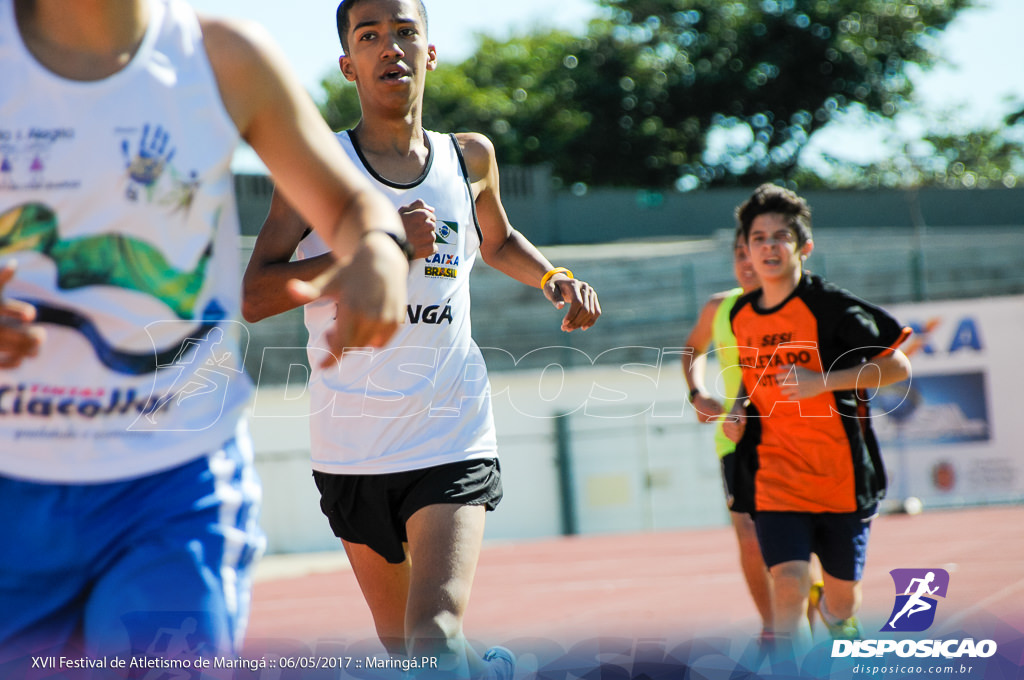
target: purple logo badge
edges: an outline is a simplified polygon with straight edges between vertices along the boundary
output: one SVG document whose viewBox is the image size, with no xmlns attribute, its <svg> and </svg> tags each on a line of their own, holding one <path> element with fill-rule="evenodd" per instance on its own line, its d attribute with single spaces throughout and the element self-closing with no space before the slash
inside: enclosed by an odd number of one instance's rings
<svg viewBox="0 0 1024 680">
<path fill-rule="evenodd" d="M 937 568 L 930 569 L 894 569 L 890 573 L 894 581 L 896 595 L 893 610 L 881 631 L 920 632 L 928 629 L 934 621 L 937 603 L 936 596 L 945 598 L 949 583 L 949 575 L 947 571 Z"/>
</svg>

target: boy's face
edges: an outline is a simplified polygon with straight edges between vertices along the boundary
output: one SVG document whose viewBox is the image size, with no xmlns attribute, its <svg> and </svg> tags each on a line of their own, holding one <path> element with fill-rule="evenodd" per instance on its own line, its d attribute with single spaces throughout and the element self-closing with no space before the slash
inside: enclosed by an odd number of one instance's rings
<svg viewBox="0 0 1024 680">
<path fill-rule="evenodd" d="M 348 39 L 348 53 L 340 58 L 341 71 L 347 80 L 357 83 L 361 103 L 380 98 L 392 105 L 409 106 L 421 96 L 426 72 L 435 68 L 437 63 L 435 47 L 427 43 L 425 23 L 416 0 L 362 0 L 351 9 Z"/>
<path fill-rule="evenodd" d="M 747 242 L 751 264 L 756 274 L 762 283 L 780 280 L 791 280 L 802 268 L 803 259 L 810 254 L 813 244 L 810 240 L 802 246 L 798 246 L 798 238 L 796 232 L 783 215 L 776 213 L 766 213 L 757 216 L 751 224 Z"/>
<path fill-rule="evenodd" d="M 759 288 L 759 279 L 752 265 L 747 245 L 742 240 L 738 239 L 735 244 L 733 252 L 734 256 L 734 274 L 737 281 L 740 286 L 746 293 Z"/>
</svg>

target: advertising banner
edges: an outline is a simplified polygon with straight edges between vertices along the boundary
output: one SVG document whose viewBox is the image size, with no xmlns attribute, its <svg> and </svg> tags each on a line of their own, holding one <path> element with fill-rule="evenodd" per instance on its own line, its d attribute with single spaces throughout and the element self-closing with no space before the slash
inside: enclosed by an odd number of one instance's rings
<svg viewBox="0 0 1024 680">
<path fill-rule="evenodd" d="M 918 498 L 927 508 L 1024 500 L 1024 418 L 1016 411 L 1020 402 L 1017 394 L 1024 381 L 1024 367 L 1018 357 L 1016 341 L 1024 330 L 1024 296 L 1014 296 L 893 306 L 888 310 L 915 332 L 902 348 L 912 361 L 913 375 L 909 381 L 880 390 L 873 401 L 874 426 L 879 438 L 890 477 L 889 502 Z"/>
</svg>

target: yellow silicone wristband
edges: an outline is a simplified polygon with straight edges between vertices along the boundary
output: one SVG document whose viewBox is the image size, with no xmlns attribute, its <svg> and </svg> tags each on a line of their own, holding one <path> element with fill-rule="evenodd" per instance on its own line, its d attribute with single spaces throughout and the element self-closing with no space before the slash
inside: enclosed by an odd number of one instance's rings
<svg viewBox="0 0 1024 680">
<path fill-rule="evenodd" d="M 555 267 L 544 274 L 541 280 L 541 288 L 545 287 L 551 278 L 555 275 L 560 273 L 566 275 L 569 279 L 573 279 L 574 277 L 572 272 L 566 268 L 562 267 Z"/>
</svg>

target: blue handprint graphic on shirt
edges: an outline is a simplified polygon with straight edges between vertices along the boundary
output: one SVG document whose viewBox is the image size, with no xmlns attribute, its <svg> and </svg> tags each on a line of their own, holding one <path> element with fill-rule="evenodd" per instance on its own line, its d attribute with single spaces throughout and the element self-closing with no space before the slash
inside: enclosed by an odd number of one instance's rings
<svg viewBox="0 0 1024 680">
<path fill-rule="evenodd" d="M 125 157 L 129 178 L 134 182 L 148 189 L 154 186 L 162 174 L 165 168 L 173 158 L 177 149 L 170 144 L 170 134 L 158 125 L 154 128 L 149 124 L 144 124 L 137 150 L 133 156 L 131 152 L 131 144 L 127 139 L 122 142 L 122 152 Z M 131 187 L 128 195 L 134 199 L 135 195 Z"/>
</svg>

